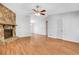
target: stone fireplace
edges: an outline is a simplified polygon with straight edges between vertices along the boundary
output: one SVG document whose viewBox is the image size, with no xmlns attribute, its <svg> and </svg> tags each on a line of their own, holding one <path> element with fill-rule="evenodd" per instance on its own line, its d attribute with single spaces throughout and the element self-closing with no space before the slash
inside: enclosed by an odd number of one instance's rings
<svg viewBox="0 0 79 59">
<path fill-rule="evenodd" d="M 2 4 L 0 4 L 0 42 L 8 42 L 12 40 L 16 37 L 16 31 L 15 33 L 16 27 L 16 19 L 15 21 L 16 17 L 16 14 L 8 8 Z"/>
</svg>

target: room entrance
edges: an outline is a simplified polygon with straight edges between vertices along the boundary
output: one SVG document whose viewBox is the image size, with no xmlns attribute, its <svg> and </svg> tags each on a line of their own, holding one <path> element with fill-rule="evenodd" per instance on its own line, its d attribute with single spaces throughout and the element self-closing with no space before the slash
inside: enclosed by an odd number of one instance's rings
<svg viewBox="0 0 79 59">
<path fill-rule="evenodd" d="M 48 21 L 46 21 L 46 19 L 44 17 L 40 16 L 33 16 L 31 19 L 31 25 L 32 37 L 32 42 L 35 44 L 42 44 L 43 42 L 43 45 L 46 39 L 47 41 L 48 33 Z M 42 38 L 42 39 L 41 40 L 41 38 Z"/>
</svg>

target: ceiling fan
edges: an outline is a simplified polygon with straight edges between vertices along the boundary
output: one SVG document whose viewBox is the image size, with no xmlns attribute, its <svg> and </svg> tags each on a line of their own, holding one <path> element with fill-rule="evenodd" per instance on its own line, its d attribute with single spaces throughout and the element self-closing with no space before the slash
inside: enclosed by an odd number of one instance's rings
<svg viewBox="0 0 79 59">
<path fill-rule="evenodd" d="M 37 4 L 36 9 L 31 9 L 34 11 L 35 15 L 45 15 L 46 10 L 44 9 L 42 9 L 41 11 L 40 6 L 39 7 Z"/>
</svg>

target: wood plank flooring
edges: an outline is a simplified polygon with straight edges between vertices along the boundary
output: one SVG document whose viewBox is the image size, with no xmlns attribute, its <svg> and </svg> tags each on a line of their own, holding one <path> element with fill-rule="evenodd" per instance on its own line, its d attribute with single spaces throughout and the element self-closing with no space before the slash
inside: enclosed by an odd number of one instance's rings
<svg viewBox="0 0 79 59">
<path fill-rule="evenodd" d="M 34 36 L 30 37 L 19 38 L 16 40 L 9 43 L 7 43 L 4 45 L 0 45 L 0 54 L 3 55 L 78 55 L 79 53 L 79 43 L 75 43 L 62 40 L 58 39 L 46 38 L 46 36 L 38 35 L 32 35 Z"/>
</svg>

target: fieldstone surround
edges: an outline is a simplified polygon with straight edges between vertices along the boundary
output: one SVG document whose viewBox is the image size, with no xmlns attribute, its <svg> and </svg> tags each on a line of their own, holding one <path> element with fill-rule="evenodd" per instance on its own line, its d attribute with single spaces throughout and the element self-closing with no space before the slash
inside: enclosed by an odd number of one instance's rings
<svg viewBox="0 0 79 59">
<path fill-rule="evenodd" d="M 16 37 L 16 31 L 15 33 L 16 27 L 16 14 L 8 8 L 2 4 L 0 2 L 0 42 L 7 42 L 11 40 L 14 40 L 12 39 Z M 13 31 L 12 32 L 13 36 L 9 38 L 5 39 L 4 36 L 4 29 L 12 29 Z"/>
</svg>

